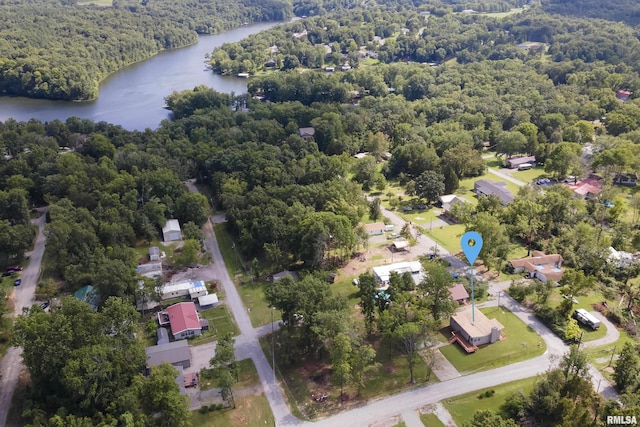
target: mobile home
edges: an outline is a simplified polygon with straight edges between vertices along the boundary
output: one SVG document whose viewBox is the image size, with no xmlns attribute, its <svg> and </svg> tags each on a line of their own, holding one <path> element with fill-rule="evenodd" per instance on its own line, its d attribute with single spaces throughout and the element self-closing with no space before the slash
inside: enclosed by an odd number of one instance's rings
<svg viewBox="0 0 640 427">
<path fill-rule="evenodd" d="M 573 316 L 577 321 L 581 323 L 590 327 L 595 330 L 599 328 L 601 323 L 597 318 L 585 310 L 583 309 L 576 309 Z"/>
</svg>

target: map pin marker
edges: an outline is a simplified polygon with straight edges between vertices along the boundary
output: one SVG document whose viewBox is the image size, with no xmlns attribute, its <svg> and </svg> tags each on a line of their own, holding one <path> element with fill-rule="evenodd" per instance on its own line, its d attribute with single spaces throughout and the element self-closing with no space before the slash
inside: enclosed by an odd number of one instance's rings
<svg viewBox="0 0 640 427">
<path fill-rule="evenodd" d="M 477 232 L 473 231 L 469 231 L 464 234 L 461 239 L 461 244 L 464 254 L 472 267 L 479 254 L 481 250 L 483 245 L 483 241 L 481 235 Z"/>
</svg>

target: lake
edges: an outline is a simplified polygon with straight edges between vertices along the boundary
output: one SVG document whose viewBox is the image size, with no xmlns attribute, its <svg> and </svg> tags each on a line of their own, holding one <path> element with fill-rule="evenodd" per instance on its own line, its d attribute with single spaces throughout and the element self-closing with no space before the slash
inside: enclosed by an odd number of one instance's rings
<svg viewBox="0 0 640 427">
<path fill-rule="evenodd" d="M 281 23 L 269 22 L 244 26 L 218 34 L 201 36 L 196 44 L 185 48 L 163 51 L 149 59 L 123 68 L 110 76 L 101 83 L 98 100 L 87 102 L 56 101 L 15 97 L 0 97 L 0 122 L 12 117 L 19 121 L 27 121 L 32 118 L 45 122 L 57 119 L 64 121 L 71 116 L 117 124 L 129 130 L 156 129 L 162 120 L 169 118 L 170 112 L 163 108 L 165 104 L 164 98 L 172 92 L 184 90 L 203 84 L 220 92 L 241 94 L 246 92 L 248 80 L 232 76 L 220 76 L 205 68 L 205 54 L 212 52 L 214 48 L 226 43 L 239 41 L 248 36 L 273 27 Z"/>
</svg>

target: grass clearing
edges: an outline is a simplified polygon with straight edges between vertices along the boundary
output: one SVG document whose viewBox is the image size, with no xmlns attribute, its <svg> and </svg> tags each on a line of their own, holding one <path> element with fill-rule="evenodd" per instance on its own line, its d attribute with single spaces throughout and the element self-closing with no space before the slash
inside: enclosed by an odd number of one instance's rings
<svg viewBox="0 0 640 427">
<path fill-rule="evenodd" d="M 203 331 L 201 336 L 196 337 L 189 340 L 191 345 L 199 345 L 214 341 L 231 332 L 233 336 L 239 335 L 239 330 L 225 304 L 222 304 L 216 307 L 199 311 L 200 317 L 205 318 L 209 320 L 209 331 Z"/>
<path fill-rule="evenodd" d="M 236 250 L 234 242 L 231 235 L 227 229 L 227 222 L 214 225 L 213 227 L 218 244 L 225 263 L 226 268 L 230 276 L 234 280 L 240 278 L 246 275 L 245 266 L 240 256 L 240 252 Z"/>
<path fill-rule="evenodd" d="M 465 374 L 496 368 L 542 355 L 546 349 L 546 344 L 533 330 L 510 311 L 502 307 L 492 307 L 480 309 L 489 319 L 496 318 L 504 327 L 505 339 L 480 348 L 474 353 L 468 354 L 456 343 L 439 348 L 442 353 L 455 367 L 460 373 Z"/>
<path fill-rule="evenodd" d="M 450 413 L 455 422 L 459 425 L 470 421 L 477 410 L 490 410 L 497 413 L 500 407 L 505 401 L 507 397 L 520 391 L 526 395 L 531 392 L 537 380 L 537 376 L 525 379 L 502 384 L 498 386 L 464 394 L 453 398 L 447 399 L 442 402 L 444 406 Z M 482 394 L 493 389 L 496 392 L 490 397 L 477 398 Z"/>
<path fill-rule="evenodd" d="M 425 235 L 437 241 L 437 243 L 453 254 L 459 253 L 461 250 L 460 239 L 465 231 L 465 226 L 461 224 L 451 225 L 438 227 L 428 230 L 424 230 Z"/>
<path fill-rule="evenodd" d="M 619 355 L 624 345 L 628 342 L 637 346 L 637 342 L 624 331 L 620 331 L 620 338 L 616 341 L 614 343 L 592 348 L 587 347 L 583 347 L 583 350 L 591 364 L 603 374 L 609 381 L 613 381 L 612 375 L 616 360 L 616 356 Z"/>
<path fill-rule="evenodd" d="M 235 398 L 236 408 L 204 413 L 197 411 L 193 411 L 191 417 L 192 425 L 198 427 L 240 426 L 247 427 L 261 427 L 274 425 L 275 421 L 267 400 L 263 394 L 238 397 Z"/>
<path fill-rule="evenodd" d="M 425 427 L 445 427 L 445 426 L 442 422 L 436 415 L 432 413 L 427 413 L 429 414 L 420 414 L 420 419 Z"/>
<path fill-rule="evenodd" d="M 112 0 L 90 0 L 86 1 L 79 1 L 76 3 L 80 6 L 82 6 L 93 5 L 103 7 L 111 7 L 113 3 Z"/>
<path fill-rule="evenodd" d="M 510 173 L 510 176 L 523 182 L 527 183 L 531 183 L 538 179 L 545 178 L 549 178 L 551 175 L 546 174 L 543 167 L 537 167 L 527 170 L 516 170 Z"/>
</svg>

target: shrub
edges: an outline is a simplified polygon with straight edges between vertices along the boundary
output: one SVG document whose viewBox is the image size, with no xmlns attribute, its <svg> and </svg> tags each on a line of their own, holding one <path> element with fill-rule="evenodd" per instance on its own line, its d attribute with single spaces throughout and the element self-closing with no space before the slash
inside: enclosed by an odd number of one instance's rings
<svg viewBox="0 0 640 427">
<path fill-rule="evenodd" d="M 507 291 L 510 296 L 515 300 L 521 303 L 526 299 L 526 296 L 532 294 L 533 290 L 527 286 L 519 284 L 512 284 Z"/>
<path fill-rule="evenodd" d="M 209 409 L 207 405 L 204 405 L 199 408 L 199 412 L 203 414 L 207 412 L 208 412 Z"/>
<path fill-rule="evenodd" d="M 562 314 L 550 307 L 537 304 L 534 308 L 534 314 L 548 327 L 557 335 L 561 338 L 565 340 L 565 333 L 567 326 L 567 320 Z"/>
</svg>

